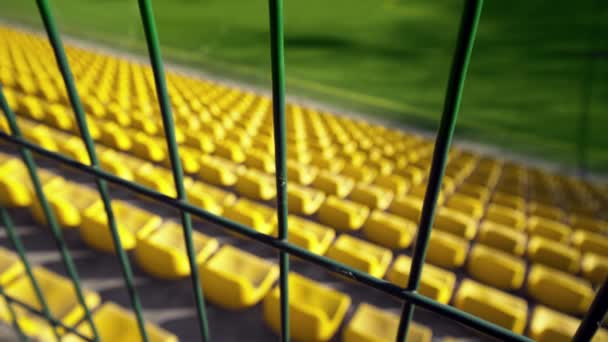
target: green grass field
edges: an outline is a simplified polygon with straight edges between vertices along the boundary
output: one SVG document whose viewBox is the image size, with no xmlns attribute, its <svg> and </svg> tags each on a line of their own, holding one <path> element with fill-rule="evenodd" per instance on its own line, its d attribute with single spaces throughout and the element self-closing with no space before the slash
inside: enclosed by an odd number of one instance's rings
<svg viewBox="0 0 608 342">
<path fill-rule="evenodd" d="M 589 168 L 598 171 L 608 171 L 608 60 L 608 7 L 601 0 L 511 1 L 487 0 L 484 10 L 464 96 L 457 136 L 571 166 L 576 165 L 579 118 L 585 106 L 585 81 L 590 62 L 594 63 L 592 89 L 589 99 L 589 130 L 586 136 Z M 286 64 L 289 93 L 308 97 L 339 106 L 380 116 L 425 129 L 435 129 L 439 119 L 462 3 L 454 0 L 285 0 Z M 270 77 L 267 2 L 260 0 L 156 0 L 154 3 L 164 55 L 167 59 L 190 64 L 215 73 L 257 84 L 268 85 Z M 142 52 L 145 45 L 136 1 L 118 0 L 89 1 L 77 0 L 53 0 L 52 4 L 63 32 Z M 33 1 L 0 0 L 0 17 L 39 26 L 40 21 Z"/>
</svg>

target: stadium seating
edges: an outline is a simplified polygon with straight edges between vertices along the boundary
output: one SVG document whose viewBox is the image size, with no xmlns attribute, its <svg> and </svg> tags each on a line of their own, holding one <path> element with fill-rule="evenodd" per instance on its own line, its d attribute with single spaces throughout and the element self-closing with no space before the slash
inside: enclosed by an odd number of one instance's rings
<svg viewBox="0 0 608 342">
<path fill-rule="evenodd" d="M 530 295 L 539 301 L 539 302 L 563 312 L 577 314 L 586 312 L 594 296 L 594 292 L 589 282 L 560 271 L 538 264 L 530 266 L 527 282 L 527 290 Z"/>
<path fill-rule="evenodd" d="M 469 247 L 469 244 L 466 240 L 448 233 L 436 230 L 432 230 L 427 252 L 427 259 L 429 262 L 438 266 L 450 269 L 456 268 L 464 265 L 467 255 Z"/>
<path fill-rule="evenodd" d="M 320 222 L 321 222 L 342 231 L 348 231 L 360 229 L 369 215 L 369 208 L 363 205 L 350 201 L 341 199 L 332 195 L 327 198 L 320 208 L 318 215 Z"/>
<path fill-rule="evenodd" d="M 542 264 L 567 272 L 574 274 L 578 273 L 580 266 L 581 259 L 580 254 L 577 250 L 565 244 L 557 242 L 536 236 L 534 236 L 529 240 L 528 247 L 528 257 L 530 261 Z"/>
<path fill-rule="evenodd" d="M 0 248 L 0 286 L 6 286 L 16 278 L 21 275 L 24 271 L 24 267 L 21 261 L 17 255 L 9 250 L 4 248 Z"/>
<path fill-rule="evenodd" d="M 477 242 L 502 251 L 518 256 L 523 256 L 526 250 L 527 235 L 525 233 L 517 231 L 505 226 L 488 221 L 486 221 L 481 224 L 477 238 Z"/>
<path fill-rule="evenodd" d="M 363 232 L 367 240 L 391 249 L 400 249 L 409 247 L 415 235 L 417 227 L 414 222 L 400 217 L 396 215 L 377 210 L 373 210 L 363 227 Z"/>
<path fill-rule="evenodd" d="M 392 254 L 390 250 L 351 236 L 346 234 L 341 234 L 335 241 L 328 250 L 326 256 L 341 262 L 349 266 L 362 271 L 379 278 L 383 277 L 392 259 Z"/>
<path fill-rule="evenodd" d="M 580 323 L 579 320 L 569 316 L 550 309 L 541 305 L 537 305 L 533 311 L 529 331 L 529 336 L 537 342 L 567 342 L 571 341 Z M 608 341 L 608 331 L 601 329 L 592 340 L 593 342 Z"/>
<path fill-rule="evenodd" d="M 418 291 L 423 295 L 442 303 L 447 304 L 451 299 L 456 281 L 456 274 L 430 264 L 425 264 L 422 269 L 422 274 L 420 284 Z M 404 255 L 398 256 L 388 272 L 386 278 L 393 283 L 406 288 L 409 277 L 411 266 L 411 258 Z"/>
<path fill-rule="evenodd" d="M 517 290 L 522 286 L 526 272 L 526 265 L 523 259 L 516 257 L 490 247 L 487 247 L 481 244 L 474 245 L 469 253 L 467 269 L 469 275 L 483 283 L 488 284 L 500 289 L 511 290 Z"/>
<path fill-rule="evenodd" d="M 288 229 L 289 231 L 288 240 L 298 246 L 306 249 L 313 253 L 322 255 L 326 252 L 335 237 L 335 231 L 330 228 L 296 216 L 290 215 L 288 217 Z"/>
<path fill-rule="evenodd" d="M 224 216 L 254 229 L 263 234 L 271 234 L 274 230 L 276 222 L 276 215 L 274 209 L 254 202 L 243 199 L 238 199 L 233 206 L 224 208 Z"/>
<path fill-rule="evenodd" d="M 591 253 L 588 253 L 583 256 L 582 263 L 582 272 L 585 278 L 595 285 L 599 285 L 608 278 L 608 257 L 599 256 Z"/>
</svg>

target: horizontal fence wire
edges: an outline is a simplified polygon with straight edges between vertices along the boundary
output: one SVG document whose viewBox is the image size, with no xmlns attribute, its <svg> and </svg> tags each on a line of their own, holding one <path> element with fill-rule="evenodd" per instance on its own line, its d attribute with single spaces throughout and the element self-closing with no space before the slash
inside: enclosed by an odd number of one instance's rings
<svg viewBox="0 0 608 342">
<path fill-rule="evenodd" d="M 44 25 L 48 38 L 53 50 L 57 64 L 61 73 L 76 120 L 82 140 L 86 148 L 90 163 L 92 167 L 98 168 L 99 163 L 95 149 L 95 145 L 91 136 L 81 100 L 76 87 L 71 69 L 58 32 L 52 12 L 47 0 L 37 0 L 38 9 Z M 146 331 L 142 310 L 141 303 L 134 284 L 134 278 L 129 259 L 122 245 L 119 234 L 116 219 L 112 207 L 111 201 L 106 182 L 102 179 L 95 177 L 95 181 L 103 204 L 115 249 L 119 260 L 126 288 L 128 292 L 136 317 L 141 337 L 144 342 L 150 340 Z"/>
<path fill-rule="evenodd" d="M 447 161 L 452 138 L 455 128 L 462 96 L 467 70 L 472 52 L 478 25 L 483 5 L 483 0 L 468 0 L 464 3 L 460 27 L 448 82 L 440 126 L 436 137 L 429 178 L 423 203 L 419 226 L 413 252 L 410 273 L 406 288 L 410 291 L 417 291 L 419 287 L 426 254 L 431 235 L 435 212 Z M 414 313 L 415 305 L 410 302 L 404 302 L 396 342 L 403 342 L 407 341 L 407 335 Z"/>
<path fill-rule="evenodd" d="M 168 150 L 171 163 L 173 178 L 175 185 L 178 200 L 187 203 L 188 199 L 184 186 L 183 173 L 182 167 L 175 136 L 175 130 L 169 97 L 167 89 L 163 64 L 160 50 L 160 46 L 152 7 L 149 0 L 139 0 L 139 7 L 147 43 L 148 50 L 153 71 L 157 95 L 159 102 Z M 191 273 L 191 279 L 196 302 L 200 333 L 203 341 L 209 341 L 210 337 L 206 312 L 204 296 L 199 275 L 199 271 L 197 266 L 195 249 L 192 234 L 192 224 L 190 215 L 187 211 L 180 210 L 182 224 L 185 242 Z"/>
</svg>

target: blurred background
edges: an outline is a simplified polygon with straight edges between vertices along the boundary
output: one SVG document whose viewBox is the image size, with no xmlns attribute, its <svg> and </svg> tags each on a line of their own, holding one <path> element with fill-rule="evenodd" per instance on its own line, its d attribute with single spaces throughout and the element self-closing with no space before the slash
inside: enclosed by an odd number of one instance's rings
<svg viewBox="0 0 608 342">
<path fill-rule="evenodd" d="M 608 57 L 608 3 L 600 0 L 510 1 L 488 0 L 485 5 L 466 85 L 456 136 L 460 139 L 498 148 L 506 153 L 549 162 L 563 169 L 606 173 L 608 169 Z M 463 2 L 451 0 L 287 0 L 285 6 L 286 64 L 288 93 L 294 95 L 411 127 L 434 132 L 439 120 Z M 165 59 L 199 68 L 209 73 L 267 88 L 270 82 L 269 34 L 267 1 L 261 0 L 155 0 L 154 5 Z M 118 0 L 54 0 L 52 4 L 63 33 L 144 54 L 145 44 L 136 1 Z M 0 0 L 0 19 L 40 28 L 40 21 L 34 1 Z"/>
</svg>

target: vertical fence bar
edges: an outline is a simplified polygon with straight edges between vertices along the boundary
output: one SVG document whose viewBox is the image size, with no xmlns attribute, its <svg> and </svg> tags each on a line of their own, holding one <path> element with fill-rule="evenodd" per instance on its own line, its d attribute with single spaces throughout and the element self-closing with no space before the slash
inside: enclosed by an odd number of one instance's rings
<svg viewBox="0 0 608 342">
<path fill-rule="evenodd" d="M 271 49 L 272 81 L 273 126 L 274 130 L 275 161 L 277 196 L 278 234 L 278 238 L 284 241 L 288 241 L 288 208 L 286 162 L 286 129 L 285 106 L 285 79 L 284 46 L 283 0 L 269 0 L 270 40 Z M 280 272 L 280 286 L 281 340 L 285 342 L 289 341 L 290 337 L 289 312 L 289 288 L 288 284 L 289 266 L 289 254 L 280 250 L 279 254 Z"/>
<path fill-rule="evenodd" d="M 149 0 L 139 0 L 139 7 L 146 38 L 151 63 L 154 75 L 157 95 L 160 105 L 164 131 L 170 157 L 174 181 L 178 199 L 186 203 L 188 202 L 187 194 L 184 187 L 183 178 L 183 172 L 177 144 L 175 136 L 175 130 L 171 107 L 164 74 L 164 68 L 161 55 L 159 42 L 152 5 Z M 206 313 L 205 302 L 197 265 L 193 239 L 192 238 L 192 225 L 190 213 L 180 210 L 185 242 L 191 271 L 191 279 L 197 306 L 197 311 L 201 336 L 204 341 L 209 341 L 210 338 Z"/>
<path fill-rule="evenodd" d="M 8 212 L 4 207 L 0 206 L 0 219 L 6 230 L 8 236 L 20 259 L 24 266 L 26 274 L 30 281 L 35 293 L 37 299 L 40 304 L 43 313 L 48 322 L 52 323 L 53 319 L 46 300 L 34 275 L 30 264 L 26 255 L 25 250 L 17 233 Z M 53 331 L 57 340 L 61 340 L 59 334 L 55 326 L 53 324 Z"/>
<path fill-rule="evenodd" d="M 86 320 L 90 324 L 93 335 L 95 341 L 99 341 L 99 337 L 97 329 L 92 319 L 91 313 L 85 301 L 77 271 L 64 239 L 61 229 L 58 224 L 44 192 L 38 174 L 35 162 L 28 148 L 20 147 L 20 151 L 27 168 L 38 200 L 39 200 L 49 226 L 58 249 L 60 253 L 68 274 L 72 281 L 77 297 L 78 301 L 85 311 Z M 15 137 L 22 138 L 22 135 L 16 121 L 15 115 L 10 108 L 2 90 L 2 85 L 0 85 L 0 107 L 4 112 L 10 128 L 10 130 Z"/>
<path fill-rule="evenodd" d="M 59 68 L 73 109 L 75 114 L 80 133 L 86 148 L 92 168 L 99 168 L 99 162 L 97 157 L 93 140 L 90 133 L 81 101 L 77 91 L 71 70 L 50 8 L 47 0 L 37 0 L 38 8 L 41 16 Z M 120 263 L 126 287 L 130 297 L 133 308 L 135 312 L 140 332 L 143 340 L 148 342 L 148 336 L 145 327 L 140 300 L 134 285 L 133 275 L 129 260 L 122 246 L 117 228 L 116 220 L 113 212 L 110 198 L 105 180 L 95 177 L 97 187 L 103 203 L 114 244 Z"/>
<path fill-rule="evenodd" d="M 432 228 L 437 201 L 440 191 L 451 142 L 456 123 L 467 71 L 473 47 L 478 24 L 484 0 L 467 0 L 464 5 L 456 48 L 453 58 L 439 131 L 436 138 L 429 178 L 425 195 L 416 242 L 414 248 L 410 273 L 406 290 L 411 291 L 417 291 L 418 289 Z M 397 342 L 406 341 L 408 329 L 412 319 L 415 305 L 409 302 L 404 303 L 397 336 Z"/>
<path fill-rule="evenodd" d="M 12 320 L 14 328 L 17 332 L 20 341 L 25 342 L 29 341 L 28 340 L 26 336 L 22 330 L 19 324 L 16 313 L 15 312 L 13 307 L 13 303 L 9 300 L 4 291 L 4 287 L 0 286 L 0 296 L 5 299 L 4 300 L 9 312 L 10 318 Z M 58 342 L 60 339 L 57 334 L 56 329 L 52 329 L 55 331 L 55 335 Z"/>
<path fill-rule="evenodd" d="M 598 291 L 591 305 L 579 327 L 573 339 L 574 342 L 583 342 L 590 341 L 595 334 L 600 328 L 604 320 L 608 318 L 608 279 L 606 279 Z"/>
</svg>

